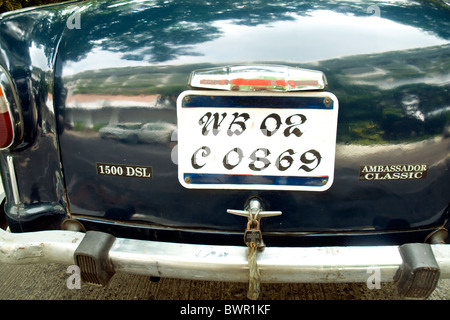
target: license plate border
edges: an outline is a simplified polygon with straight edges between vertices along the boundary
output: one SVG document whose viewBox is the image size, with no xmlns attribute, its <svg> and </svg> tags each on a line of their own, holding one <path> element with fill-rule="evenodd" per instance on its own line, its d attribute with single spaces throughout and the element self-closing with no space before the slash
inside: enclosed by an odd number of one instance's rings
<svg viewBox="0 0 450 320">
<path fill-rule="evenodd" d="M 183 105 L 183 101 L 185 97 L 194 95 L 207 96 L 240 96 L 249 97 L 253 96 L 262 97 L 286 97 L 329 98 L 332 102 L 333 118 L 333 127 L 331 131 L 334 135 L 330 139 L 334 147 L 327 153 L 335 159 L 339 103 L 337 98 L 332 92 L 324 91 L 292 92 L 288 93 L 259 91 L 251 92 L 231 91 L 209 90 L 187 90 L 180 93 L 177 99 L 178 138 L 178 153 L 183 152 L 180 148 L 180 132 L 183 131 L 184 125 L 181 114 Z M 188 175 L 181 170 L 183 167 L 178 159 L 178 179 L 181 185 L 188 189 L 196 189 L 251 190 L 269 190 L 302 191 L 324 191 L 329 189 L 334 182 L 335 160 L 328 176 L 315 176 L 315 182 L 311 183 L 311 177 L 307 176 L 296 176 L 300 179 L 304 178 L 309 181 L 301 185 L 263 184 L 253 183 L 241 184 L 196 182 L 192 177 L 192 172 Z M 282 175 L 276 176 L 265 176 L 267 177 L 282 178 L 287 177 Z M 240 176 L 235 173 L 228 176 Z M 264 177 L 264 175 L 255 175 L 258 177 Z M 221 108 L 219 107 L 210 107 L 213 108 Z"/>
</svg>

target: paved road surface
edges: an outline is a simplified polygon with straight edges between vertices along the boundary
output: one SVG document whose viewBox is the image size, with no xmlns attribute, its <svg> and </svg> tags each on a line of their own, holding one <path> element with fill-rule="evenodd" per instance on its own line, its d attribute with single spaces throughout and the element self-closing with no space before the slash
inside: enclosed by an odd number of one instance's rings
<svg viewBox="0 0 450 320">
<path fill-rule="evenodd" d="M 247 288 L 247 283 L 233 283 L 183 280 L 175 279 L 162 279 L 156 283 L 151 281 L 149 277 L 116 273 L 107 287 L 102 288 L 81 284 L 81 289 L 69 289 L 66 284 L 70 276 L 67 272 L 67 266 L 57 264 L 24 266 L 15 266 L 0 264 L 0 299 L 39 299 L 100 300 L 242 300 L 246 300 Z M 400 299 L 393 283 L 381 283 L 381 289 L 368 289 L 365 283 L 351 284 L 261 284 L 261 291 L 260 300 L 395 300 Z M 436 291 L 428 299 L 433 300 L 450 300 L 450 280 L 441 280 Z"/>
</svg>

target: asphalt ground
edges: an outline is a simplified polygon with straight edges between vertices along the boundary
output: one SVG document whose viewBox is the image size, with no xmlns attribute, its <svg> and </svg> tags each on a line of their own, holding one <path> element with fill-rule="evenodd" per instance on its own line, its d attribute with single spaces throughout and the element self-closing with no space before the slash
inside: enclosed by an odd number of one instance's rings
<svg viewBox="0 0 450 320">
<path fill-rule="evenodd" d="M 247 300 L 248 283 L 215 282 L 207 281 L 171 279 L 161 279 L 157 283 L 145 276 L 125 274 L 115 274 L 106 287 L 97 287 L 81 283 L 79 289 L 70 284 L 70 277 L 72 273 L 68 266 L 56 264 L 40 265 L 8 265 L 0 263 L 0 299 L 5 300 L 143 300 Z M 262 283 L 261 292 L 258 300 L 401 300 L 394 283 L 381 283 L 380 289 L 369 289 L 365 283 L 315 284 L 270 284 Z M 450 300 L 450 280 L 440 280 L 437 288 L 428 299 L 433 300 Z"/>
</svg>

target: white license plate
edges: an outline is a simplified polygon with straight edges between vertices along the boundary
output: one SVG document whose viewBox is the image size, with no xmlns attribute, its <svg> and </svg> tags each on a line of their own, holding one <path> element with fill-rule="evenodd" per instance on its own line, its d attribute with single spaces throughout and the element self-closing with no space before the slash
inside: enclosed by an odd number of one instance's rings
<svg viewBox="0 0 450 320">
<path fill-rule="evenodd" d="M 324 191 L 332 185 L 334 174 L 338 105 L 338 100 L 333 94 L 326 92 L 288 93 L 247 92 L 195 91 L 185 91 L 178 96 L 177 105 L 178 127 L 178 175 L 180 183 L 186 188 L 205 189 L 295 190 L 310 191 Z"/>
</svg>

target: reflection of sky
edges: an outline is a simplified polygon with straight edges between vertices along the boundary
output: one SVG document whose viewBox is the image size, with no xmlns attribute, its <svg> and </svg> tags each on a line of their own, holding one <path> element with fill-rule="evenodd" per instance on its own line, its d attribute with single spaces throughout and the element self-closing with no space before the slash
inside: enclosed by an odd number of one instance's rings
<svg viewBox="0 0 450 320">
<path fill-rule="evenodd" d="M 321 60 L 356 54 L 374 53 L 444 44 L 446 41 L 415 28 L 377 17 L 358 17 L 325 11 L 317 11 L 306 17 L 295 17 L 295 21 L 283 21 L 262 27 L 251 27 L 239 25 L 234 25 L 229 21 L 220 21 L 215 23 L 225 34 L 217 40 L 202 44 L 197 51 L 207 54 L 209 60 L 225 61 L 239 58 L 243 60 L 256 60 L 279 59 L 287 61 L 298 61 L 303 62 Z M 191 60 L 201 60 L 200 56 Z M 278 56 L 274 56 L 274 52 L 278 53 Z"/>
<path fill-rule="evenodd" d="M 175 60 L 163 62 L 164 65 L 196 63 L 232 63 L 238 61 L 275 61 L 308 62 L 342 57 L 352 55 L 383 52 L 424 47 L 449 43 L 448 41 L 416 28 L 379 17 L 373 16 L 360 17 L 324 10 L 312 12 L 307 16 L 292 15 L 292 20 L 275 22 L 266 25 L 248 26 L 236 24 L 233 20 L 218 20 L 213 25 L 220 30 L 221 36 L 213 40 L 189 46 L 189 49 L 197 55 L 183 55 Z M 152 65 L 149 57 L 143 61 L 134 61 L 122 59 L 120 54 L 94 48 L 81 62 L 66 65 L 66 75 L 76 72 L 101 68 Z M 145 60 L 150 61 L 146 65 Z"/>
<path fill-rule="evenodd" d="M 38 45 L 34 42 L 31 42 L 29 49 L 31 60 L 32 60 L 34 65 L 37 66 L 43 70 L 47 70 L 49 68 L 48 65 L 49 63 L 43 46 L 42 45 Z"/>
</svg>

